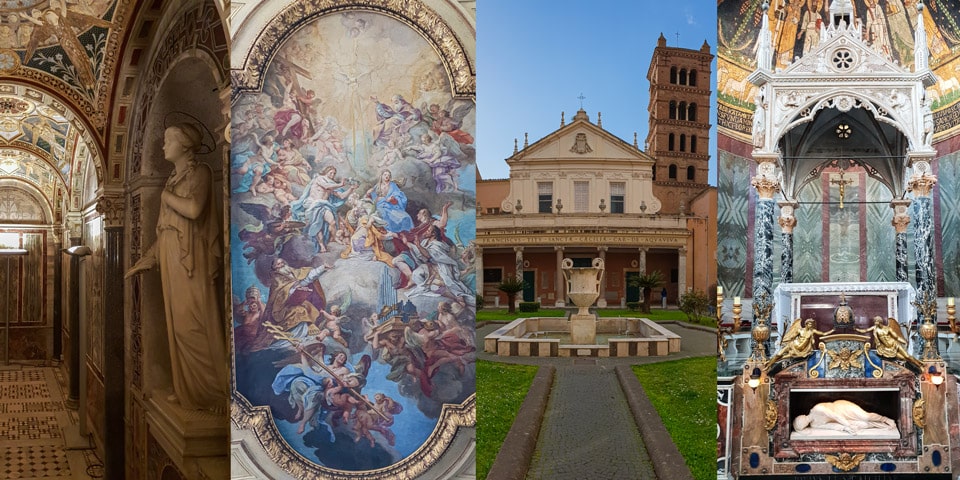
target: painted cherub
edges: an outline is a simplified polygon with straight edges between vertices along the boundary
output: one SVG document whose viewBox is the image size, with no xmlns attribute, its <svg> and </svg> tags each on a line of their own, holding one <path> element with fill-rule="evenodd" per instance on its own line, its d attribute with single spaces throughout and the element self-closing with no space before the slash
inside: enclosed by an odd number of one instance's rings
<svg viewBox="0 0 960 480">
<path fill-rule="evenodd" d="M 342 315 L 341 306 L 337 305 L 330 306 L 330 311 L 321 310 L 318 320 L 321 320 L 322 326 L 319 333 L 315 338 L 319 341 L 323 341 L 326 337 L 331 337 L 345 347 L 349 347 L 347 341 L 343 338 L 340 324 L 346 317 Z"/>
</svg>

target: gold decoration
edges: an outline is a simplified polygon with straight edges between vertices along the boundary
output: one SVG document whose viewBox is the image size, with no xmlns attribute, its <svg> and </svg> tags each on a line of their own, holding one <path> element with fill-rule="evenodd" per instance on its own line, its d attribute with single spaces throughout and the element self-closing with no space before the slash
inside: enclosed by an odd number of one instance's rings
<svg viewBox="0 0 960 480">
<path fill-rule="evenodd" d="M 891 223 L 895 228 L 895 233 L 905 233 L 910 222 L 910 218 L 908 214 L 904 213 L 895 214 Z"/>
<path fill-rule="evenodd" d="M 767 369 L 780 360 L 786 358 L 804 358 L 809 356 L 813 352 L 814 346 L 814 335 L 827 335 L 833 332 L 833 329 L 826 332 L 817 331 L 814 327 L 814 320 L 810 319 L 802 320 L 798 317 L 791 325 L 781 340 L 781 348 L 766 364 Z M 823 348 L 821 342 L 821 351 Z"/>
<path fill-rule="evenodd" d="M 922 362 L 911 356 L 905 349 L 907 342 L 897 321 L 889 317 L 885 325 L 881 316 L 876 316 L 874 319 L 874 325 L 867 329 L 862 329 L 856 328 L 856 331 L 863 333 L 873 332 L 873 338 L 876 345 L 877 352 L 881 357 L 895 359 L 903 360 L 913 364 L 918 368 L 922 368 Z"/>
<path fill-rule="evenodd" d="M 759 197 L 762 199 L 772 199 L 775 193 L 780 190 L 780 186 L 777 180 L 758 175 L 752 178 L 751 185 L 757 189 Z"/>
<path fill-rule="evenodd" d="M 778 217 L 778 222 L 784 233 L 791 234 L 793 233 L 793 228 L 797 225 L 797 221 L 796 217 L 790 216 L 789 217 L 783 216 Z"/>
<path fill-rule="evenodd" d="M 925 428 L 925 400 L 921 398 L 915 401 L 912 410 L 914 424 L 920 428 Z"/>
<path fill-rule="evenodd" d="M 317 0 L 311 1 L 299 0 L 271 20 L 254 42 L 254 46 L 240 65 L 234 64 L 231 73 L 235 98 L 244 92 L 260 90 L 265 72 L 277 47 L 281 44 L 296 30 L 290 25 L 299 25 L 313 18 L 346 10 L 370 10 L 398 19 L 422 34 L 437 51 L 451 81 L 455 96 L 475 96 L 476 90 L 475 66 L 471 64 L 462 43 L 453 30 L 440 16 L 421 1 L 411 0 Z"/>
<path fill-rule="evenodd" d="M 864 356 L 866 360 L 870 365 L 874 369 L 872 375 L 875 378 L 879 378 L 883 376 L 883 371 L 882 364 L 877 364 L 873 362 L 869 355 L 869 351 L 871 347 L 871 342 L 864 342 L 863 347 Z"/>
<path fill-rule="evenodd" d="M 930 196 L 932 189 L 937 183 L 937 177 L 930 174 L 923 174 L 921 175 L 916 175 L 908 182 L 911 189 L 916 196 L 921 197 Z"/>
<path fill-rule="evenodd" d="M 472 395 L 459 405 L 445 404 L 442 408 L 437 426 L 421 447 L 408 457 L 393 465 L 382 469 L 359 472 L 351 472 L 331 469 L 314 464 L 292 449 L 280 434 L 274 422 L 268 406 L 253 406 L 238 392 L 234 391 L 231 403 L 231 419 L 235 428 L 251 430 L 269 458 L 294 478 L 320 478 L 334 480 L 413 480 L 433 465 L 444 453 L 450 445 L 459 428 L 476 426 L 476 394 Z"/>
<path fill-rule="evenodd" d="M 861 350 L 852 350 L 846 347 L 845 347 L 838 351 L 831 350 L 827 351 L 831 358 L 828 368 L 833 369 L 838 368 L 842 370 L 863 369 L 863 363 L 860 357 L 863 353 Z"/>
<path fill-rule="evenodd" d="M 826 357 L 826 348 L 824 343 L 820 341 L 819 348 L 821 354 L 820 358 L 816 364 L 811 367 L 808 371 L 808 375 L 812 378 L 818 378 L 820 374 L 819 373 L 819 368 L 823 363 Z"/>
<path fill-rule="evenodd" d="M 775 402 L 768 400 L 765 405 L 764 422 L 764 426 L 767 431 L 772 430 L 776 425 L 777 420 L 778 416 L 777 408 Z"/>
<path fill-rule="evenodd" d="M 853 454 L 842 452 L 836 456 L 828 454 L 825 455 L 827 462 L 843 472 L 848 472 L 857 468 L 867 455 L 863 453 Z"/>
</svg>

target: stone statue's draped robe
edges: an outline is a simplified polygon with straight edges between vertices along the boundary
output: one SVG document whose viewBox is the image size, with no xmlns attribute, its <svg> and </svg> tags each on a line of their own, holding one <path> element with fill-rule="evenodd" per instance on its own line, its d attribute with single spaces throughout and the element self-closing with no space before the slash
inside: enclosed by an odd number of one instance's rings
<svg viewBox="0 0 960 480">
<path fill-rule="evenodd" d="M 216 281 L 221 272 L 222 255 L 212 182 L 212 172 L 206 164 L 193 163 L 185 171 L 174 174 L 167 182 L 166 189 L 176 195 L 194 202 L 203 202 L 204 206 L 196 219 L 186 218 L 168 206 L 161 206 L 157 226 L 157 239 L 153 252 L 159 264 L 167 324 L 174 392 L 182 406 L 189 409 L 225 408 L 227 403 L 227 364 L 225 330 L 219 307 L 221 300 L 217 292 Z M 206 198 L 196 198 L 206 186 Z"/>
</svg>

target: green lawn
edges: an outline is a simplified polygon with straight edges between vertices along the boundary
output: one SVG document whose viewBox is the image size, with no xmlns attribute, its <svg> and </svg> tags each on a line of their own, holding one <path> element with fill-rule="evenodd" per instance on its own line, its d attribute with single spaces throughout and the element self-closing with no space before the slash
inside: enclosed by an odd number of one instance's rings
<svg viewBox="0 0 960 480">
<path fill-rule="evenodd" d="M 534 366 L 505 364 L 478 360 L 476 364 L 477 374 L 477 472 L 479 480 L 485 479 L 526 395 L 538 368 Z"/>
<path fill-rule="evenodd" d="M 716 358 L 711 356 L 658 363 L 632 367 L 652 403 L 659 413 L 663 422 L 696 479 L 701 480 L 715 480 L 716 440 Z"/>
</svg>

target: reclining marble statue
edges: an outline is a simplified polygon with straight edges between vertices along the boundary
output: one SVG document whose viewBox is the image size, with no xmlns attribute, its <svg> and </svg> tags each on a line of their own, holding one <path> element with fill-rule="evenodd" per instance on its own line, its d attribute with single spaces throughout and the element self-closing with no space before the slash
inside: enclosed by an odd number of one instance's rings
<svg viewBox="0 0 960 480">
<path fill-rule="evenodd" d="M 216 283 L 222 268 L 222 249 L 219 236 L 220 229 L 214 196 L 212 168 L 194 158 L 201 146 L 202 134 L 198 128 L 190 124 L 178 124 L 165 129 L 163 148 L 164 158 L 174 164 L 174 169 L 160 197 L 161 204 L 157 225 L 157 240 L 134 266 L 127 271 L 126 278 L 159 265 L 171 362 L 173 393 L 168 399 L 189 410 L 205 410 L 221 413 L 227 409 L 228 391 L 226 332 L 220 311 Z"/>
<path fill-rule="evenodd" d="M 794 432 L 798 435 L 815 435 L 817 430 L 823 430 L 840 431 L 852 435 L 867 433 L 874 434 L 898 434 L 896 422 L 892 419 L 876 413 L 868 412 L 856 404 L 847 400 L 838 400 L 830 402 L 822 402 L 813 406 L 808 415 L 798 415 L 793 422 Z"/>
</svg>

